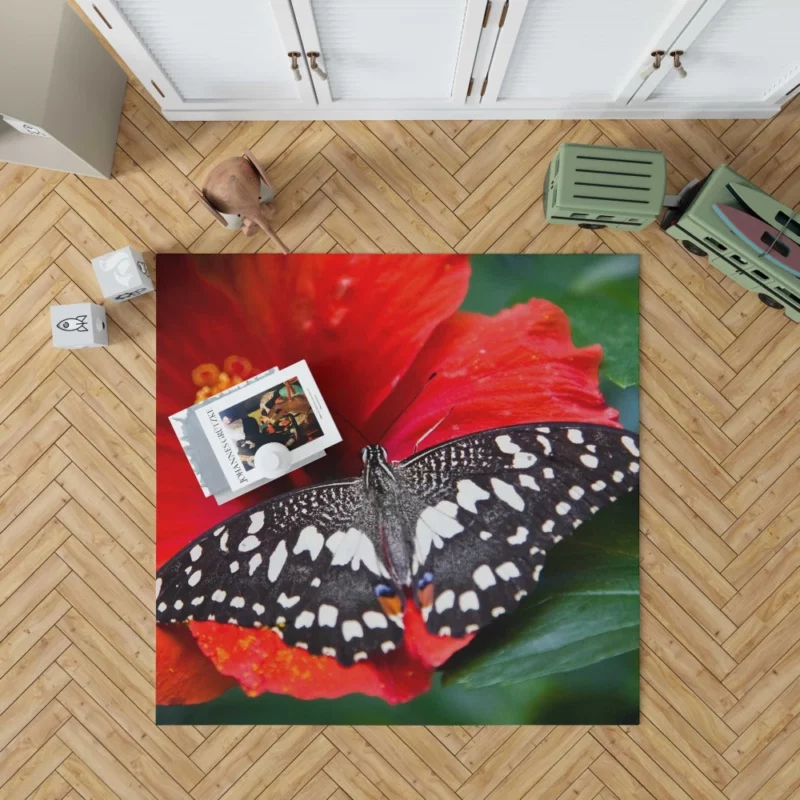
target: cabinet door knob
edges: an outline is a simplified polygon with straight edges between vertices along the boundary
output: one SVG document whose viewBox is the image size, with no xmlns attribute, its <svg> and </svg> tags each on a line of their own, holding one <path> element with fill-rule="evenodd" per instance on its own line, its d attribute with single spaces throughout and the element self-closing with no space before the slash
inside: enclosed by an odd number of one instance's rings
<svg viewBox="0 0 800 800">
<path fill-rule="evenodd" d="M 317 64 L 317 59 L 321 57 L 321 53 L 312 51 L 306 54 L 310 61 L 310 67 L 311 71 L 318 75 L 321 80 L 326 81 L 328 77 L 326 72 Z"/>
<path fill-rule="evenodd" d="M 645 70 L 640 73 L 640 77 L 645 80 L 653 73 L 660 68 L 665 52 L 660 50 L 656 50 L 651 53 L 653 60 L 652 64 L 648 66 Z"/>
<path fill-rule="evenodd" d="M 300 70 L 298 61 L 302 54 L 300 52 L 292 51 L 287 54 L 291 60 L 290 67 L 292 71 L 293 75 L 295 81 L 302 81 L 302 76 Z"/>
<path fill-rule="evenodd" d="M 677 70 L 679 78 L 683 79 L 687 77 L 687 72 L 683 66 L 681 62 L 681 56 L 685 53 L 682 49 L 669 52 L 671 57 L 672 55 L 673 59 L 674 68 Z"/>
</svg>

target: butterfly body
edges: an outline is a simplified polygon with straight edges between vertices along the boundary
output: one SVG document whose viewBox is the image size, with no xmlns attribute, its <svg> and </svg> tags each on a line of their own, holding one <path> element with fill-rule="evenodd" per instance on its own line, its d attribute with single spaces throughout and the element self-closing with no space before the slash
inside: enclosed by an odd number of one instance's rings
<svg viewBox="0 0 800 800">
<path fill-rule="evenodd" d="M 535 586 L 545 562 L 546 552 L 599 510 L 638 484 L 638 448 L 635 435 L 621 429 L 573 423 L 529 423 L 471 434 L 437 445 L 399 462 L 390 462 L 384 448 L 376 445 L 362 449 L 363 471 L 361 477 L 321 484 L 277 497 L 239 514 L 199 537 L 158 570 L 157 621 L 213 620 L 248 627 L 269 627 L 290 644 L 349 664 L 395 649 L 402 642 L 404 603 L 414 600 L 430 633 L 443 636 L 466 636 L 514 609 Z"/>
</svg>

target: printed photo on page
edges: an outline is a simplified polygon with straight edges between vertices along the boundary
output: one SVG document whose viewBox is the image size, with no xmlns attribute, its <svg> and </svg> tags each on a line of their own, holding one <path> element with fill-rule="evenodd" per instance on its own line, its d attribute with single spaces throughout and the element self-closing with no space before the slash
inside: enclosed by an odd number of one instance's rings
<svg viewBox="0 0 800 800">
<path fill-rule="evenodd" d="M 256 467 L 255 453 L 263 445 L 275 442 L 286 446 L 292 454 L 294 464 L 305 461 L 311 456 L 341 441 L 341 437 L 304 360 L 238 390 L 228 393 L 217 401 L 206 404 L 197 414 L 232 492 L 263 478 Z"/>
</svg>

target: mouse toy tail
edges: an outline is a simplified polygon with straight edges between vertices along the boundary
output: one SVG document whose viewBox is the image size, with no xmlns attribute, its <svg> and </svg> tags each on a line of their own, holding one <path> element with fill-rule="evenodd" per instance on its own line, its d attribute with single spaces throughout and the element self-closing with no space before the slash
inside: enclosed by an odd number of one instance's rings
<svg viewBox="0 0 800 800">
<path fill-rule="evenodd" d="M 254 221 L 271 239 L 273 239 L 280 249 L 282 253 L 286 254 L 291 253 L 289 249 L 281 239 L 271 225 L 266 215 L 267 214 L 260 213 Z"/>
</svg>

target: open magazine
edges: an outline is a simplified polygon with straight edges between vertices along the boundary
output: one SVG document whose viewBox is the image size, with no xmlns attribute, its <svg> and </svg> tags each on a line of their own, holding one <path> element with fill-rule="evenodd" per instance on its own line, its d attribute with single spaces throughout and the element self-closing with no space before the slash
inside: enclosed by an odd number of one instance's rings
<svg viewBox="0 0 800 800">
<path fill-rule="evenodd" d="M 220 504 L 275 479 L 259 467 L 258 448 L 277 443 L 287 448 L 291 457 L 290 471 L 322 457 L 326 447 L 340 442 L 342 438 L 305 361 L 301 361 L 283 369 L 273 368 L 171 416 L 170 420 L 205 495 L 214 497 Z"/>
</svg>

